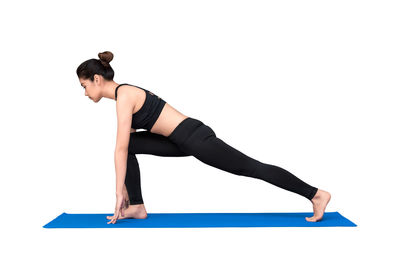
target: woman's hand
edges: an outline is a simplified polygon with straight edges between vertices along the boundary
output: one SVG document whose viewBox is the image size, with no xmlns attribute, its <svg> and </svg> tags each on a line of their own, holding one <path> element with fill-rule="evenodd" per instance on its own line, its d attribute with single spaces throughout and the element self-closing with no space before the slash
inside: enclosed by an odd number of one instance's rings
<svg viewBox="0 0 400 267">
<path fill-rule="evenodd" d="M 120 215 L 124 216 L 124 211 L 123 207 L 126 201 L 125 202 L 125 198 L 124 194 L 117 194 L 116 199 L 116 203 L 114 215 L 110 221 L 106 224 L 111 224 L 109 223 L 115 224 L 115 222 L 119 219 Z"/>
</svg>

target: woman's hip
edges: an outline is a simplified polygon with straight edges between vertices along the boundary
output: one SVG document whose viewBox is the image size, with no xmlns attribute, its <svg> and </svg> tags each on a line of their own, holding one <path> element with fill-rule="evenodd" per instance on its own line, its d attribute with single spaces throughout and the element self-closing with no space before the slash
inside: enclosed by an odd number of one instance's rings
<svg viewBox="0 0 400 267">
<path fill-rule="evenodd" d="M 184 145 L 186 142 L 190 142 L 190 140 L 195 140 L 198 142 L 211 135 L 215 135 L 214 131 L 210 127 L 199 120 L 191 117 L 188 117 L 181 122 L 173 131 L 168 137 L 171 141 L 180 146 Z"/>
</svg>

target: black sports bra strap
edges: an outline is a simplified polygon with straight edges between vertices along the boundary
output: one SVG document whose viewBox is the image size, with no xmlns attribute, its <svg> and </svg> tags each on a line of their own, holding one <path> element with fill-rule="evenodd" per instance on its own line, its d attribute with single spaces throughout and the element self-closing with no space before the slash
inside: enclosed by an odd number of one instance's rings
<svg viewBox="0 0 400 267">
<path fill-rule="evenodd" d="M 123 83 L 121 84 L 120 84 L 116 87 L 115 92 L 115 100 L 117 100 L 117 91 L 120 86 L 125 85 L 131 85 L 127 83 Z"/>
</svg>

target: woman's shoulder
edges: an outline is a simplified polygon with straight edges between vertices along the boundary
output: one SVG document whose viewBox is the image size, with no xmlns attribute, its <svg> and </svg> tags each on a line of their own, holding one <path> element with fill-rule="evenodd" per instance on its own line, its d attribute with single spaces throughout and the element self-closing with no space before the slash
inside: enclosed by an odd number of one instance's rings
<svg viewBox="0 0 400 267">
<path fill-rule="evenodd" d="M 124 84 L 119 87 L 117 92 L 118 98 L 122 95 L 129 98 L 135 98 L 145 95 L 145 89 L 141 88 L 140 87 L 128 84 Z"/>
<path fill-rule="evenodd" d="M 131 110 L 131 113 L 135 113 L 135 110 L 137 110 L 137 107 L 141 107 L 144 103 L 146 98 L 146 93 L 144 89 L 131 85 L 122 85 L 118 90 L 118 99 L 122 98 L 128 101 L 122 101 L 120 102 L 125 102 L 126 106 L 127 104 Z"/>
</svg>

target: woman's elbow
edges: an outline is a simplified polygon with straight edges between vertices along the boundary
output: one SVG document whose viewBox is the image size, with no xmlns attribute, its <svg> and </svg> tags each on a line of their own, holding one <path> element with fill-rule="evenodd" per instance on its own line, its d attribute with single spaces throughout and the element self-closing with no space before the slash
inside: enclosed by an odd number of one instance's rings
<svg viewBox="0 0 400 267">
<path fill-rule="evenodd" d="M 117 146 L 115 149 L 115 154 L 124 153 L 128 153 L 128 146 Z"/>
</svg>

